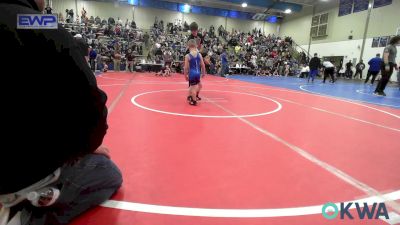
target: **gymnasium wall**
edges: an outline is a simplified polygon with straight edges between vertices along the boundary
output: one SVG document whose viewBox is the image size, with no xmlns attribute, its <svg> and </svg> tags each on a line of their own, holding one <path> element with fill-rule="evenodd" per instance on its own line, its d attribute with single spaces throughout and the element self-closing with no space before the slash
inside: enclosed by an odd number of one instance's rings
<svg viewBox="0 0 400 225">
<path fill-rule="evenodd" d="M 177 19 L 182 20 L 182 13 L 178 12 L 159 9 L 135 7 L 134 14 L 134 19 L 138 27 L 144 29 L 148 29 L 154 25 L 155 17 L 156 16 L 157 16 L 159 20 L 163 20 L 165 27 L 169 22 L 173 22 Z"/>
<path fill-rule="evenodd" d="M 367 11 L 351 14 L 346 16 L 338 17 L 338 7 L 333 9 L 325 12 L 329 12 L 328 24 L 327 37 L 317 39 L 313 39 L 312 43 L 317 43 L 334 42 L 348 40 L 348 35 L 353 35 L 353 39 L 362 39 L 364 31 L 366 18 L 367 16 Z M 310 14 L 305 16 L 295 19 L 288 21 L 282 23 L 281 31 L 281 35 L 286 36 L 290 36 L 300 45 L 304 44 L 308 44 L 309 40 L 309 35 L 311 26 L 312 14 Z"/>
<path fill-rule="evenodd" d="M 307 15 L 288 21 L 284 21 L 281 25 L 279 35 L 282 36 L 289 36 L 291 37 L 300 45 L 308 44 L 309 40 L 309 36 L 311 27 L 311 20 L 312 16 L 311 15 Z"/>
<path fill-rule="evenodd" d="M 177 19 L 183 20 L 189 23 L 196 21 L 200 27 L 209 28 L 212 24 L 216 29 L 221 25 L 225 27 L 230 31 L 234 29 L 246 32 L 250 31 L 255 28 L 260 29 L 266 33 L 277 34 L 277 24 L 272 24 L 267 22 L 237 19 L 190 13 L 184 13 L 173 11 L 152 8 L 138 7 L 134 7 L 129 5 L 90 1 L 86 1 L 78 0 L 78 16 L 83 6 L 86 10 L 88 16 L 99 16 L 103 19 L 104 18 L 108 19 L 110 16 L 115 18 L 119 17 L 124 21 L 127 19 L 132 20 L 133 16 L 136 23 L 139 28 L 147 29 L 154 24 L 155 16 L 158 16 L 159 20 L 163 20 L 165 24 L 169 22 L 173 22 Z M 77 15 L 76 11 L 75 0 L 52 0 L 53 8 L 57 13 L 62 12 L 65 18 L 65 9 L 73 9 L 76 15 Z"/>
<path fill-rule="evenodd" d="M 398 28 L 400 28 L 400 0 L 393 0 L 392 4 L 388 6 L 375 9 L 372 10 L 371 15 L 367 37 L 371 37 L 390 35 L 394 35 Z"/>
<path fill-rule="evenodd" d="M 62 12 L 65 19 L 65 9 L 74 9 L 74 17 L 79 16 L 80 18 L 81 12 L 83 6 L 87 12 L 87 16 L 98 16 L 102 18 L 108 19 L 110 17 L 114 17 L 116 20 L 118 16 L 124 21 L 127 19 L 132 20 L 133 12 L 133 7 L 131 6 L 119 4 L 109 3 L 104 2 L 84 1 L 77 1 L 78 12 L 76 12 L 75 0 L 52 0 L 53 8 L 57 13 Z M 154 17 L 153 20 L 154 22 Z"/>
<path fill-rule="evenodd" d="M 361 52 L 362 43 L 367 15 L 367 11 L 360 12 L 338 17 L 338 6 L 330 10 L 316 12 L 329 12 L 328 33 L 327 37 L 312 40 L 310 48 L 310 54 L 318 53 L 321 56 L 344 56 L 345 62 L 352 60 L 359 61 Z M 391 5 L 375 9 L 372 9 L 367 35 L 363 57 L 364 62 L 367 62 L 378 53 L 383 54 L 383 47 L 379 48 L 372 48 L 372 41 L 373 37 L 394 35 L 400 26 L 399 14 L 400 10 L 400 1 L 394 1 Z M 303 49 L 308 50 L 309 34 L 311 26 L 312 12 L 308 7 L 308 14 L 291 18 L 281 23 L 280 36 L 291 36 Z M 392 75 L 392 80 L 397 80 L 397 76 Z M 352 40 L 347 39 L 349 35 L 353 36 Z M 400 55 L 398 55 L 397 61 L 400 62 Z"/>
<path fill-rule="evenodd" d="M 328 36 L 323 38 L 313 39 L 312 43 L 320 43 L 344 41 L 348 40 L 348 36 L 353 35 L 353 40 L 362 39 L 363 37 L 367 15 L 367 11 L 364 11 L 339 17 L 338 14 L 339 7 L 328 10 L 318 10 L 317 6 L 316 14 L 327 12 L 329 13 L 328 32 Z M 377 36 L 394 35 L 400 26 L 399 14 L 400 10 L 400 1 L 393 1 L 393 4 L 380 8 L 372 9 L 367 35 L 367 38 L 372 38 Z M 280 31 L 280 35 L 285 36 L 291 36 L 298 44 L 303 45 L 308 44 L 312 15 L 312 10 L 309 8 L 304 8 L 308 12 L 303 14 L 303 16 L 290 18 L 282 22 Z"/>
<path fill-rule="evenodd" d="M 193 22 L 197 22 L 198 23 L 200 27 L 207 28 L 207 29 L 212 25 L 214 25 L 215 29 L 219 29 L 217 28 L 222 25 L 224 27 L 225 27 L 226 19 L 227 18 L 215 16 L 205 16 L 201 14 L 194 14 L 192 13 L 188 14 L 184 13 L 183 15 L 184 17 L 184 21 L 188 21 L 186 22 L 189 24 Z"/>
</svg>

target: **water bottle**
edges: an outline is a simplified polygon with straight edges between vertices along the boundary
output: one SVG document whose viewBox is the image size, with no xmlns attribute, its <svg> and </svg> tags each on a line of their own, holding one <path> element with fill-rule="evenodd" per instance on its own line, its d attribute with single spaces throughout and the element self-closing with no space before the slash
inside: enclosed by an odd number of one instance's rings
<svg viewBox="0 0 400 225">
<path fill-rule="evenodd" d="M 40 207 L 45 207 L 50 206 L 55 203 L 58 198 L 60 195 L 60 190 L 52 187 L 48 187 L 35 191 L 28 193 L 27 198 L 31 203 L 33 206 Z"/>
</svg>

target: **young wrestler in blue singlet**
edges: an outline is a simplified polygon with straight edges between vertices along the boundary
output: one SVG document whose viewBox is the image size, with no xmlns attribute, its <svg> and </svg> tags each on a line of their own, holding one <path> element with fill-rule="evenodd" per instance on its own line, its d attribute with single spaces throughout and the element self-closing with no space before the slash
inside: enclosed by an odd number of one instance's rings
<svg viewBox="0 0 400 225">
<path fill-rule="evenodd" d="M 188 43 L 189 53 L 185 57 L 185 76 L 187 81 L 189 81 L 189 95 L 187 99 L 190 105 L 197 105 L 197 101 L 201 100 L 199 93 L 201 89 L 201 77 L 204 77 L 206 71 L 204 62 L 202 57 L 197 48 L 197 44 L 195 40 L 191 39 Z"/>
</svg>

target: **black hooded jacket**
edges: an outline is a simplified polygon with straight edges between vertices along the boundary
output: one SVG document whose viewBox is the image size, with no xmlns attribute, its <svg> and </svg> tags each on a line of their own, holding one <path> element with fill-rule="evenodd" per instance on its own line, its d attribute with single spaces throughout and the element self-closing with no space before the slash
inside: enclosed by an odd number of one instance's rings
<svg viewBox="0 0 400 225">
<path fill-rule="evenodd" d="M 33 0 L 0 0 L 0 32 L 1 42 L 0 67 L 1 89 L 1 123 L 0 174 L 0 194 L 12 193 L 31 185 L 47 176 L 63 164 L 74 161 L 87 154 L 94 152 L 102 142 L 107 129 L 107 109 L 105 105 L 107 97 L 97 86 L 95 78 L 84 58 L 79 52 L 77 45 L 73 38 L 67 31 L 60 27 L 55 30 L 47 30 L 43 29 L 29 30 L 17 29 L 17 14 L 39 14 L 38 8 Z"/>
</svg>

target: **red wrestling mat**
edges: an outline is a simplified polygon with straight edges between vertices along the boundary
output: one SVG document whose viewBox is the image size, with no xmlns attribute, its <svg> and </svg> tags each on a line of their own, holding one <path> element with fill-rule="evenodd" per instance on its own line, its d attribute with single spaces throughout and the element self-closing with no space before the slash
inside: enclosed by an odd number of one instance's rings
<svg viewBox="0 0 400 225">
<path fill-rule="evenodd" d="M 112 150 L 112 157 L 122 170 L 124 178 L 123 188 L 109 202 L 83 215 L 75 221 L 74 225 L 93 224 L 100 225 L 121 224 L 176 225 L 263 224 L 283 225 L 332 224 L 389 224 L 381 220 L 339 219 L 327 220 L 322 215 L 322 205 L 328 202 L 365 201 L 379 201 L 368 197 L 379 195 L 388 200 L 397 200 L 400 196 L 400 167 L 398 161 L 400 157 L 400 110 L 349 102 L 307 93 L 210 76 L 203 80 L 202 100 L 196 108 L 186 103 L 187 83 L 181 74 L 166 78 L 147 73 L 105 73 L 97 78 L 98 84 L 109 96 L 108 105 L 110 110 L 109 121 L 110 128 L 104 142 Z M 396 212 L 399 202 L 386 203 L 389 212 Z M 357 215 L 353 208 L 352 215 Z"/>
</svg>

